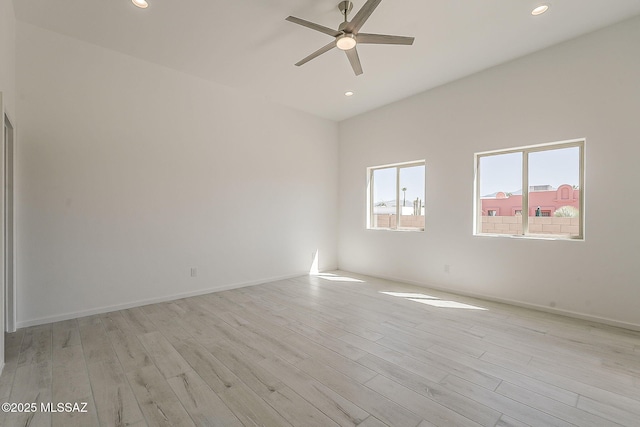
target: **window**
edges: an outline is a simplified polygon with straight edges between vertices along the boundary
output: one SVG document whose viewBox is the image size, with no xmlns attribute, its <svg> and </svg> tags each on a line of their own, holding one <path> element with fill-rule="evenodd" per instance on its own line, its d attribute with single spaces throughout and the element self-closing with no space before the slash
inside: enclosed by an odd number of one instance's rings
<svg viewBox="0 0 640 427">
<path fill-rule="evenodd" d="M 538 145 L 491 152 L 479 153 L 475 154 L 476 180 L 475 194 L 476 204 L 475 226 L 474 233 L 480 235 L 519 235 L 523 236 L 584 239 L 584 161 L 585 143 L 584 139 L 566 142 Z"/>
<path fill-rule="evenodd" d="M 368 168 L 368 213 L 367 228 L 373 229 L 424 231 L 425 219 L 425 161 L 416 161 L 414 162 Z"/>
</svg>

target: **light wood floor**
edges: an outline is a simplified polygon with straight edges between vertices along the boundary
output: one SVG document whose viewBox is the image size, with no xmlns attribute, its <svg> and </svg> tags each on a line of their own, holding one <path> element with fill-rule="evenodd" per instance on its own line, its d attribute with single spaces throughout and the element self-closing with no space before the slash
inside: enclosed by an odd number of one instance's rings
<svg viewBox="0 0 640 427">
<path fill-rule="evenodd" d="M 6 337 L 6 366 L 0 380 L 0 402 L 86 402 L 88 413 L 0 413 L 1 426 L 145 426 L 333 426 L 539 426 L 640 426 L 640 333 L 623 330 L 499 304 L 453 296 L 404 284 L 337 272 L 337 276 L 303 277 L 20 330 Z"/>
</svg>

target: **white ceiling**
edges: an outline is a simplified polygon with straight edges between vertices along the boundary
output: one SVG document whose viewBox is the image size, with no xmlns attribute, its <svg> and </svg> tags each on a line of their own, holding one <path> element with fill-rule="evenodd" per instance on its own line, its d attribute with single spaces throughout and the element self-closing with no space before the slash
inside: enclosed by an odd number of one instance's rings
<svg viewBox="0 0 640 427">
<path fill-rule="evenodd" d="M 193 75 L 332 120 L 342 120 L 389 103 L 622 20 L 640 14 L 640 0 L 384 0 L 363 27 L 361 32 L 415 36 L 414 46 L 360 45 L 358 49 L 364 72 L 362 76 L 355 76 L 344 53 L 335 49 L 298 68 L 293 64 L 331 41 L 331 37 L 286 21 L 286 16 L 291 15 L 336 29 L 342 19 L 337 7 L 339 0 L 150 0 L 148 9 L 138 9 L 128 0 L 13 0 L 17 18 L 25 22 Z M 529 12 L 542 2 L 551 6 L 545 15 L 534 17 Z M 365 0 L 354 0 L 354 13 L 364 4 Z M 348 98 L 343 95 L 346 90 L 354 90 L 355 96 Z"/>
</svg>

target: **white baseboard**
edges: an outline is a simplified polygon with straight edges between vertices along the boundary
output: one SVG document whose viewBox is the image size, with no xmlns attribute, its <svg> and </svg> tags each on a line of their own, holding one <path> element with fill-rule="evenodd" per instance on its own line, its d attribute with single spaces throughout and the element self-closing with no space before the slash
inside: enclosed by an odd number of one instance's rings
<svg viewBox="0 0 640 427">
<path fill-rule="evenodd" d="M 640 331 L 640 324 L 636 324 L 603 317 L 597 316 L 561 309 L 534 304 L 521 301 L 502 298 L 454 289 L 429 283 L 429 284 L 411 280 L 395 277 L 389 277 L 381 275 L 375 275 L 353 271 L 353 273 L 388 280 L 406 283 L 451 294 L 470 297 L 488 301 L 507 304 L 520 307 L 578 319 L 607 325 L 635 331 Z M 345 269 L 340 271 L 348 272 Z"/>
<path fill-rule="evenodd" d="M 215 287 L 188 292 L 168 295 L 159 297 L 149 298 L 126 303 L 100 307 L 82 311 L 70 312 L 52 316 L 26 320 L 21 320 L 16 323 L 17 329 L 51 323 L 115 311 L 169 301 L 223 291 L 245 287 L 281 280 L 308 275 L 308 272 L 299 272 L 281 276 L 264 278 L 252 281 L 229 284 Z"/>
</svg>

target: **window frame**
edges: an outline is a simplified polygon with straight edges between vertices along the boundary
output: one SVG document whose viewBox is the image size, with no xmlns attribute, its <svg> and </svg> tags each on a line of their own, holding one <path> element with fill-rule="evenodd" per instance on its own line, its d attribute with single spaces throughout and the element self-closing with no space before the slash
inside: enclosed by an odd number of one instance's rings
<svg viewBox="0 0 640 427">
<path fill-rule="evenodd" d="M 585 206 L 585 172 L 586 138 L 548 143 L 475 153 L 474 158 L 474 224 L 473 235 L 478 236 L 517 237 L 547 240 L 571 240 L 584 241 L 585 227 L 584 228 Z M 577 147 L 579 151 L 579 181 L 578 185 L 580 192 L 578 217 L 579 221 L 578 236 L 567 236 L 552 234 L 538 234 L 529 232 L 529 184 L 528 179 L 529 173 L 528 162 L 530 153 L 569 148 Z M 480 190 L 480 159 L 484 157 L 511 153 L 522 153 L 522 213 L 527 212 L 527 215 L 521 215 L 522 221 L 522 234 L 482 233 L 482 202 Z"/>
<path fill-rule="evenodd" d="M 424 176 L 425 181 L 423 199 L 423 206 L 425 206 L 425 222 L 426 220 L 426 160 L 417 160 L 413 161 L 368 167 L 367 168 L 367 207 L 366 230 L 373 230 L 410 232 L 424 232 L 426 226 L 421 228 L 402 228 L 400 224 L 401 220 L 400 191 L 401 193 L 400 174 L 401 169 L 419 166 L 423 166 L 425 171 Z M 396 202 L 396 208 L 395 212 L 396 218 L 396 228 L 386 227 L 374 227 L 374 205 L 373 207 L 374 199 L 374 174 L 375 170 L 390 169 L 396 168 L 396 190 L 395 194 Z"/>
</svg>

